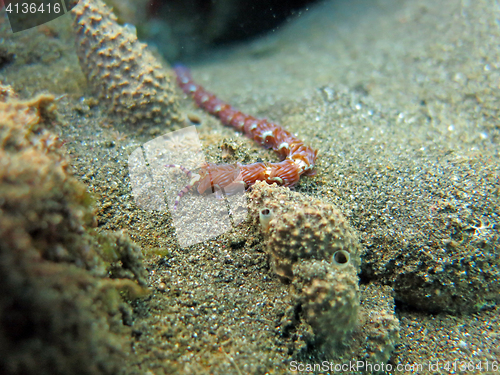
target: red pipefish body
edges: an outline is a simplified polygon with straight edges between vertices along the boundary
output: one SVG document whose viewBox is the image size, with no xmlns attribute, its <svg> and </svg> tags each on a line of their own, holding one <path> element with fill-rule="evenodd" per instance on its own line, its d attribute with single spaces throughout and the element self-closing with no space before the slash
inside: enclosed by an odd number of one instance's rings
<svg viewBox="0 0 500 375">
<path fill-rule="evenodd" d="M 279 125 L 264 119 L 258 119 L 252 116 L 244 114 L 218 98 L 193 81 L 189 69 L 183 66 L 177 66 L 173 69 L 177 75 L 177 81 L 182 90 L 193 98 L 197 105 L 211 114 L 219 118 L 224 125 L 232 126 L 265 147 L 273 149 L 283 160 L 277 163 L 256 163 L 245 165 L 238 163 L 232 165 L 228 164 L 219 165 L 212 163 L 205 163 L 200 172 L 197 192 L 202 193 L 215 186 L 222 188 L 226 191 L 238 185 L 244 184 L 246 189 L 259 180 L 264 181 L 270 184 L 275 183 L 282 186 L 293 187 L 299 180 L 301 175 L 314 175 L 314 167 L 318 151 L 306 145 L 299 139 Z"/>
</svg>

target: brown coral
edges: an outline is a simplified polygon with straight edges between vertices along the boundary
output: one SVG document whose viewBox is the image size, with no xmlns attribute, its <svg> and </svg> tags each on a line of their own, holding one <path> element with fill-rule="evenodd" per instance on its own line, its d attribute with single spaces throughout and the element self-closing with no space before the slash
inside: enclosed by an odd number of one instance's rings
<svg viewBox="0 0 500 375">
<path fill-rule="evenodd" d="M 270 186 L 262 182 L 254 185 L 250 196 L 251 202 L 250 209 L 254 217 L 262 217 L 262 210 L 272 210 L 272 217 L 266 225 L 269 228 L 266 233 L 266 246 L 270 254 L 275 272 L 281 276 L 291 279 L 293 275 L 292 266 L 300 259 L 308 259 L 323 260 L 339 266 L 343 260 L 338 257 L 342 254 L 347 254 L 343 257 L 358 268 L 359 264 L 360 249 L 355 232 L 351 228 L 342 213 L 333 205 L 292 192 L 286 188 L 280 188 L 274 185 Z"/>
<path fill-rule="evenodd" d="M 292 306 L 285 320 L 289 326 L 286 330 L 294 329 L 300 321 L 305 321 L 312 329 L 313 335 L 306 340 L 329 350 L 337 348 L 356 323 L 359 304 L 358 273 L 360 248 L 355 234 L 342 214 L 332 205 L 291 191 L 287 188 L 258 182 L 253 186 L 250 196 L 249 212 L 260 221 L 261 228 L 264 233 L 267 251 L 270 256 L 275 272 L 285 280 L 292 280 Z"/>
<path fill-rule="evenodd" d="M 82 0 L 72 11 L 75 16 L 74 26 L 76 31 L 77 51 L 81 67 L 95 93 L 106 106 L 112 119 L 116 120 L 117 125 L 121 122 L 134 125 L 153 125 L 164 124 L 168 126 L 179 119 L 177 100 L 174 90 L 174 83 L 169 74 L 161 65 L 143 43 L 139 42 L 132 26 L 121 26 L 117 23 L 117 19 L 101 0 Z"/>
<path fill-rule="evenodd" d="M 315 333 L 314 342 L 329 346 L 333 344 L 334 348 L 341 340 L 354 326 L 357 321 L 357 316 L 359 305 L 359 294 L 357 272 L 356 268 L 351 264 L 341 269 L 325 261 L 306 261 L 302 260 L 294 266 L 293 271 L 296 276 L 293 281 L 296 302 L 301 308 L 301 313 L 306 322 L 311 325 Z"/>
</svg>

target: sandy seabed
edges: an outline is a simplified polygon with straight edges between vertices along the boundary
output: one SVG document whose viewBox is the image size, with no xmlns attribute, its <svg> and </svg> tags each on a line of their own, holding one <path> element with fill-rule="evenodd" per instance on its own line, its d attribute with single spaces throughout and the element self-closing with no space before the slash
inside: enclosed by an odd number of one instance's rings
<svg viewBox="0 0 500 375">
<path fill-rule="evenodd" d="M 361 279 L 363 284 L 389 285 L 396 300 L 396 314 L 400 322 L 400 340 L 391 357 L 392 373 L 498 373 L 500 364 L 499 272 L 499 183 L 500 7 L 497 1 L 435 1 L 358 0 L 326 2 L 313 7 L 269 35 L 246 44 L 210 54 L 191 67 L 195 80 L 243 112 L 274 120 L 320 151 L 315 178 L 303 178 L 296 191 L 336 204 L 358 232 L 364 251 Z M 271 270 L 259 235 L 251 225 L 243 225 L 214 239 L 186 248 L 178 247 L 169 213 L 143 211 L 134 204 L 128 174 L 128 155 L 145 142 L 167 131 L 159 126 L 138 134 L 129 129 L 115 130 L 100 107 L 94 104 L 79 67 L 67 22 L 53 28 L 61 33 L 56 39 L 47 27 L 42 34 L 31 31 L 2 39 L 3 49 L 16 54 L 16 59 L 0 68 L 0 79 L 25 97 L 44 90 L 58 95 L 59 124 L 50 129 L 63 139 L 76 175 L 96 198 L 98 230 L 123 230 L 142 248 L 152 294 L 132 304 L 134 313 L 130 333 L 132 355 L 126 359 L 130 374 L 196 373 L 201 374 L 290 374 L 295 368 L 291 362 L 315 364 L 313 357 L 296 359 L 295 337 L 282 335 L 279 322 L 288 301 L 288 286 L 280 282 Z M 202 122 L 197 128 L 208 160 L 252 163 L 259 159 L 276 161 L 276 156 L 219 123 L 185 98 L 181 100 L 183 113 Z M 329 370 L 311 368 L 311 373 L 335 373 Z M 489 266 L 488 278 L 481 272 Z"/>
</svg>

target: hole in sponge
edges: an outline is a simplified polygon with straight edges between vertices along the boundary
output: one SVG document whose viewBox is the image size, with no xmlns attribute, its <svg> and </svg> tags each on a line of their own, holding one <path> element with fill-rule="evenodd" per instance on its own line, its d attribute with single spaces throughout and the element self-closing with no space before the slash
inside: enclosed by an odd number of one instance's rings
<svg viewBox="0 0 500 375">
<path fill-rule="evenodd" d="M 346 266 L 350 261 L 350 253 L 346 251 L 342 250 L 338 250 L 340 251 L 335 252 L 332 257 L 332 263 L 337 266 Z"/>
<path fill-rule="evenodd" d="M 263 231 L 266 232 L 268 231 L 270 222 L 273 217 L 273 210 L 269 208 L 264 208 L 260 211 L 259 216 L 260 224 Z"/>
</svg>

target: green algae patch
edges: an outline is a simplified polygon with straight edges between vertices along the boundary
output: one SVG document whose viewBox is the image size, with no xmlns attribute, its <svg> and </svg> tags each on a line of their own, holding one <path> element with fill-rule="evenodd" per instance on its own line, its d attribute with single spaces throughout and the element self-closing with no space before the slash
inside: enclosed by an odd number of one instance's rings
<svg viewBox="0 0 500 375">
<path fill-rule="evenodd" d="M 144 297 L 150 292 L 146 287 L 147 283 L 147 275 L 143 263 L 143 258 L 141 248 L 130 240 L 123 232 L 116 232 L 106 231 L 96 234 L 97 244 L 97 248 L 105 264 L 108 275 L 111 279 L 116 279 L 113 285 L 125 295 L 127 300 L 134 300 L 138 298 Z"/>
</svg>

